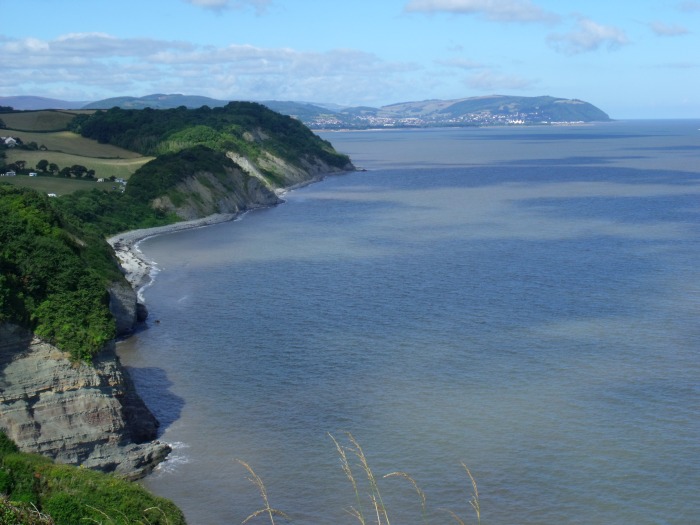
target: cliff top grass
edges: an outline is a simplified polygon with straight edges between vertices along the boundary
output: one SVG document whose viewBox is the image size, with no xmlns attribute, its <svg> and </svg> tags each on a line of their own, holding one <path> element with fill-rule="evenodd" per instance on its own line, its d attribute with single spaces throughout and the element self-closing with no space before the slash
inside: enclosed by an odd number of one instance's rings
<svg viewBox="0 0 700 525">
<path fill-rule="evenodd" d="M 184 515 L 171 501 L 151 495 L 141 485 L 127 481 L 115 476 L 77 467 L 56 464 L 48 458 L 32 454 L 20 453 L 15 444 L 0 431 L 0 492 L 6 499 L 0 499 L 0 524 L 4 524 L 4 516 L 12 513 L 22 515 L 27 521 L 9 521 L 7 525 L 21 523 L 54 523 L 58 525 L 76 525 L 80 523 L 122 523 L 126 524 L 147 523 L 154 525 L 185 525 Z M 31 514 L 31 507 L 39 512 Z"/>
</svg>

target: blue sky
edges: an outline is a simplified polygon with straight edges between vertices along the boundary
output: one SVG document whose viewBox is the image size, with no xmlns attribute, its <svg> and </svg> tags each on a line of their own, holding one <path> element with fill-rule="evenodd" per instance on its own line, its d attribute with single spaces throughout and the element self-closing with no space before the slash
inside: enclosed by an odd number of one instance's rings
<svg viewBox="0 0 700 525">
<path fill-rule="evenodd" d="M 422 99 L 451 99 L 494 94 L 579 98 L 595 104 L 615 118 L 700 118 L 700 0 L 239 0 L 0 0 L 0 96 L 33 95 L 80 101 L 126 95 L 139 96 L 155 93 L 182 93 L 231 100 L 292 100 L 375 106 Z"/>
</svg>

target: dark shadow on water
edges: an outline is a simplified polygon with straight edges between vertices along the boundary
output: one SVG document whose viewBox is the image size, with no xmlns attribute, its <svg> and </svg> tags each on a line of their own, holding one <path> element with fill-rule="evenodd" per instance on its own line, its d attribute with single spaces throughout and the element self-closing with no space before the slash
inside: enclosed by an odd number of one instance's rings
<svg viewBox="0 0 700 525">
<path fill-rule="evenodd" d="M 571 157 L 544 159 L 535 159 L 513 160 L 501 162 L 497 165 L 504 166 L 524 165 L 527 166 L 569 166 L 592 165 L 606 165 L 623 160 L 632 160 L 648 158 L 648 157 L 639 155 L 635 156 L 596 157 Z"/>
<path fill-rule="evenodd" d="M 159 436 L 171 425 L 181 417 L 182 410 L 185 405 L 185 400 L 171 391 L 173 384 L 163 369 L 154 367 L 139 368 L 126 366 L 125 368 L 131 377 L 141 398 L 160 423 Z"/>
</svg>

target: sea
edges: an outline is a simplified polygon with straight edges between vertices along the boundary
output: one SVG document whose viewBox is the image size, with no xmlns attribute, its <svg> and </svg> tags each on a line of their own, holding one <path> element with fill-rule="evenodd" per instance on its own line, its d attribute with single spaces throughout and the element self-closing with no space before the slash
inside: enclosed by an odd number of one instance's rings
<svg viewBox="0 0 700 525">
<path fill-rule="evenodd" d="M 700 120 L 638 120 L 579 125 L 330 132 L 319 133 L 360 168 L 287 193 L 282 205 L 247 213 L 236 221 L 149 238 L 138 247 L 155 266 L 153 283 L 141 291 L 150 313 L 147 327 L 117 345 L 142 397 L 161 422 L 161 439 L 174 447 L 170 458 L 142 482 L 150 491 L 175 501 L 191 525 L 215 525 L 271 522 L 306 524 L 447 524 L 451 523 L 524 524 L 688 525 L 700 523 Z"/>
</svg>

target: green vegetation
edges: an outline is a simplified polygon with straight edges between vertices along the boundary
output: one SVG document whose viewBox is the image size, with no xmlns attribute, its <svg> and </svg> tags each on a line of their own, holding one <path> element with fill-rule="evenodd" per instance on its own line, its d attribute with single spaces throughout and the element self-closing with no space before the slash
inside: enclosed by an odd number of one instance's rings
<svg viewBox="0 0 700 525">
<path fill-rule="evenodd" d="M 298 120 L 277 113 L 260 104 L 248 102 L 232 102 L 223 107 L 191 109 L 183 107 L 164 110 L 125 110 L 117 108 L 76 117 L 70 127 L 85 137 L 148 155 L 161 155 L 200 145 L 206 146 L 217 151 L 234 151 L 255 160 L 266 150 L 291 163 L 299 163 L 304 156 L 317 156 L 332 166 L 341 168 L 349 164 L 349 158 L 336 152 L 328 142 L 315 135 Z"/>
<path fill-rule="evenodd" d="M 68 111 L 52 110 L 42 110 L 38 111 L 15 111 L 3 113 L 3 120 L 7 128 L 20 131 L 40 131 L 44 132 L 65 130 L 77 113 Z"/>
<path fill-rule="evenodd" d="M 78 191 L 87 191 L 92 190 L 104 192 L 116 192 L 122 187 L 111 182 L 101 183 L 97 183 L 93 180 L 85 179 L 63 178 L 43 176 L 34 177 L 30 177 L 23 175 L 19 175 L 15 177 L 8 177 L 0 179 L 0 182 L 6 183 L 10 185 L 31 189 L 44 194 L 52 193 L 61 196 L 69 194 Z"/>
<path fill-rule="evenodd" d="M 71 466 L 54 464 L 50 459 L 41 456 L 18 452 L 16 445 L 0 431 L 0 493 L 8 498 L 0 501 L 0 525 L 36 524 L 77 525 L 81 523 L 176 525 L 185 524 L 184 515 L 171 501 L 151 495 L 139 485 L 111 475 Z"/>
<path fill-rule="evenodd" d="M 25 145 L 33 143 L 37 144 L 37 149 L 50 152 L 60 152 L 84 158 L 123 159 L 135 159 L 142 158 L 141 154 L 108 144 L 102 144 L 94 140 L 80 136 L 74 132 L 65 130 L 49 133 L 43 133 L 28 131 L 18 131 L 9 129 L 2 133 L 20 138 Z M 15 151 L 22 151 L 21 147 Z"/>
<path fill-rule="evenodd" d="M 56 200 L 27 189 L 0 184 L 0 216 L 4 217 L 0 225 L 0 322 L 14 322 L 31 329 L 38 335 L 71 354 L 74 359 L 90 360 L 115 334 L 115 325 L 109 309 L 109 298 L 106 290 L 108 282 L 121 278 L 110 248 L 99 235 L 77 228 L 76 220 L 61 213 L 55 206 Z"/>
<path fill-rule="evenodd" d="M 89 170 L 94 170 L 93 183 L 97 177 L 105 179 L 112 177 L 128 180 L 135 171 L 154 158 L 141 156 L 134 158 L 107 158 L 87 157 L 55 151 L 50 152 L 44 151 L 30 151 L 15 149 L 7 151 L 7 164 L 11 164 L 21 160 L 25 161 L 25 172 L 34 171 L 41 177 L 53 175 L 46 165 L 46 170 L 42 170 L 38 167 L 42 159 L 59 167 L 70 167 L 74 165 L 83 165 Z M 63 180 L 57 180 L 56 184 L 64 184 Z M 68 193 L 64 191 L 60 193 Z"/>
<path fill-rule="evenodd" d="M 155 160 L 147 164 L 137 171 L 128 184 L 126 194 L 146 204 L 158 196 L 166 194 L 180 182 L 198 172 L 207 172 L 215 174 L 223 174 L 226 167 L 237 168 L 236 164 L 223 153 L 215 151 L 203 145 L 200 145 L 162 155 Z"/>
<path fill-rule="evenodd" d="M 116 108 L 105 112 L 3 112 L 3 121 L 17 127 L 50 128 L 67 124 L 67 118 L 72 115 L 71 127 L 86 137 L 67 131 L 47 133 L 36 131 L 23 131 L 17 147 L 0 151 L 19 170 L 28 171 L 27 161 L 17 157 L 29 155 L 39 174 L 55 177 L 9 177 L 0 187 L 0 293 L 0 321 L 11 321 L 25 326 L 77 359 L 90 360 L 114 334 L 114 322 L 109 312 L 107 284 L 122 277 L 103 237 L 123 231 L 169 224 L 180 220 L 176 215 L 153 207 L 151 202 L 160 195 L 183 200 L 174 187 L 186 178 L 205 171 L 225 182 L 228 170 L 238 167 L 224 153 L 229 150 L 255 159 L 269 152 L 293 163 L 302 163 L 305 157 L 319 157 L 334 166 L 345 166 L 350 161 L 294 119 L 280 115 L 258 104 L 232 103 L 222 108 L 124 111 Z M 127 162 L 133 171 L 128 185 L 87 182 L 104 162 Z M 270 171 L 266 171 L 273 185 L 283 180 Z M 44 195 L 16 186 L 32 186 Z M 57 193 L 61 198 L 49 199 L 45 193 Z M 60 169 L 55 160 L 71 163 Z M 140 154 L 159 155 L 152 161 Z"/>
<path fill-rule="evenodd" d="M 33 188 L 48 193 L 63 195 L 85 188 L 73 181 L 82 179 L 94 183 L 97 179 L 112 180 L 117 178 L 128 180 L 135 171 L 154 158 L 108 144 L 102 144 L 66 129 L 77 115 L 87 116 L 92 112 L 43 110 L 45 111 L 12 111 L 3 113 L 3 122 L 7 129 L 1 134 L 11 136 L 19 141 L 15 148 L 7 148 L 0 144 L 0 173 L 13 169 L 19 176 L 6 181 L 14 185 Z M 112 191 L 112 184 L 98 188 L 104 191 Z M 21 177 L 35 171 L 39 177 Z"/>
</svg>

